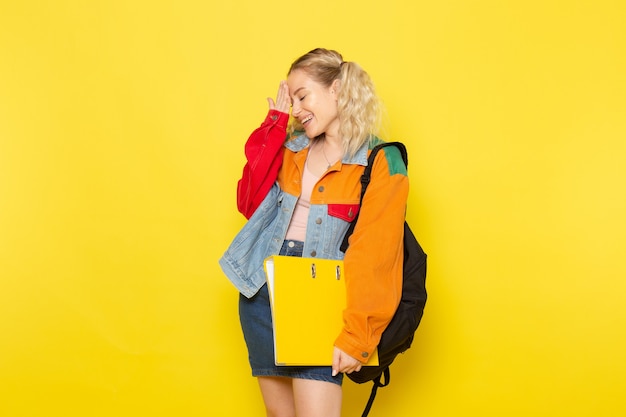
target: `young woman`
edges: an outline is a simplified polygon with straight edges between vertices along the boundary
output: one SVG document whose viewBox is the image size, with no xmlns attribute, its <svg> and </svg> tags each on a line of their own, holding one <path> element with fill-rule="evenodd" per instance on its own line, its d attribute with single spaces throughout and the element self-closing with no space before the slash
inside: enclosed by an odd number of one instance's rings
<svg viewBox="0 0 626 417">
<path fill-rule="evenodd" d="M 341 55 L 335 51 L 318 48 L 300 57 L 292 64 L 286 81 L 280 83 L 276 100 L 269 99 L 269 112 L 262 125 L 252 133 L 245 146 L 247 161 L 237 191 L 238 210 L 249 219 L 220 260 L 223 271 L 240 291 L 239 313 L 253 375 L 258 378 L 268 417 L 340 417 L 342 374 L 358 371 L 375 349 L 383 331 L 393 316 L 401 295 L 403 250 L 402 241 L 408 186 L 406 168 L 396 147 L 387 147 L 378 154 L 373 167 L 371 183 L 360 208 L 361 177 L 370 149 L 382 141 L 375 136 L 379 112 L 378 101 L 370 77 L 357 63 L 344 61 Z M 343 315 L 344 327 L 334 343 L 332 367 L 307 367 L 275 366 L 271 315 L 263 265 L 264 258 L 275 254 L 344 260 L 347 291 L 347 306 Z M 358 211 L 359 218 L 345 255 L 339 249 L 348 226 Z M 289 109 L 293 118 L 289 127 Z"/>
</svg>

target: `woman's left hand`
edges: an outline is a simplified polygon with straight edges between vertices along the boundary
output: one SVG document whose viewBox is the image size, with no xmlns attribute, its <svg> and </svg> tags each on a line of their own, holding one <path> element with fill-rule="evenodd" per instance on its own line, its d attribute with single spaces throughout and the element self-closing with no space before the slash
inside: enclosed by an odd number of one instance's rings
<svg viewBox="0 0 626 417">
<path fill-rule="evenodd" d="M 349 355 L 342 350 L 337 347 L 334 347 L 332 367 L 332 375 L 334 376 L 340 373 L 345 373 L 358 372 L 361 368 L 362 364 L 360 361 Z"/>
</svg>

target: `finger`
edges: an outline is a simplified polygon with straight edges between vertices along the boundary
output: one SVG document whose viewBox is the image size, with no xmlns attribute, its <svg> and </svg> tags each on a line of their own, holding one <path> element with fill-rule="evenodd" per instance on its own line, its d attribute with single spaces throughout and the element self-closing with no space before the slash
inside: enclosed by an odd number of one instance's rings
<svg viewBox="0 0 626 417">
<path fill-rule="evenodd" d="M 332 371 L 332 375 L 333 377 L 337 375 L 339 373 L 340 365 L 341 353 L 339 349 L 335 347 L 333 351 Z"/>
<path fill-rule="evenodd" d="M 280 99 L 284 98 L 285 92 L 285 86 L 286 84 L 284 80 L 280 82 L 279 87 L 277 93 L 277 97 Z"/>
<path fill-rule="evenodd" d="M 345 372 L 347 373 L 351 373 L 359 370 L 360 368 L 359 364 L 357 363 L 351 363 L 347 368 Z"/>
<path fill-rule="evenodd" d="M 343 351 L 341 359 L 341 363 L 342 367 L 341 366 L 340 371 L 345 373 L 349 373 L 353 372 L 358 364 L 358 362 L 344 352 Z"/>
<path fill-rule="evenodd" d="M 286 112 L 288 112 L 290 104 L 289 93 L 288 87 L 285 81 L 281 81 L 278 92 L 277 97 L 276 104 L 279 110 Z"/>
<path fill-rule="evenodd" d="M 269 106 L 270 110 L 272 110 L 276 109 L 276 105 L 273 99 L 269 97 L 267 97 L 267 99 Z"/>
<path fill-rule="evenodd" d="M 287 83 L 285 81 L 283 84 L 283 93 L 285 97 L 286 100 L 289 101 L 289 87 Z"/>
</svg>

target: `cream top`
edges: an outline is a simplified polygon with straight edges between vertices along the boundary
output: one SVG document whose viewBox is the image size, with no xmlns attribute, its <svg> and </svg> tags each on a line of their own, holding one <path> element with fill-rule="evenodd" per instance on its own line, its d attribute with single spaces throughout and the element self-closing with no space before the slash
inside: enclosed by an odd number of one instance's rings
<svg viewBox="0 0 626 417">
<path fill-rule="evenodd" d="M 319 179 L 308 168 L 308 160 L 306 161 L 302 179 L 302 183 L 301 194 L 298 200 L 286 234 L 286 239 L 288 240 L 305 241 L 307 222 L 310 209 L 310 200 L 313 188 Z"/>
</svg>

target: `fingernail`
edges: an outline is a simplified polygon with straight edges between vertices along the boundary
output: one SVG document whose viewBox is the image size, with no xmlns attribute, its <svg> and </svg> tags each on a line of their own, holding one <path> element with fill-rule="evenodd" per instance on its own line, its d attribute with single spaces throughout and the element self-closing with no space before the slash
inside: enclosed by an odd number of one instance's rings
<svg viewBox="0 0 626 417">
<path fill-rule="evenodd" d="M 335 377 L 338 373 L 334 368 L 332 371 L 332 376 Z"/>
</svg>

